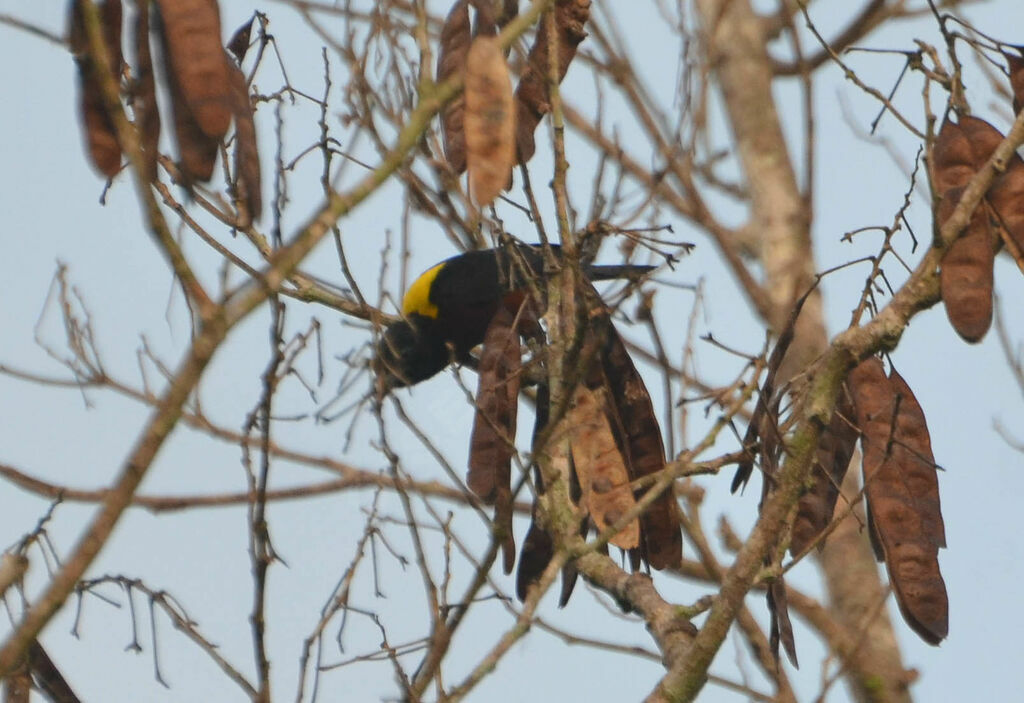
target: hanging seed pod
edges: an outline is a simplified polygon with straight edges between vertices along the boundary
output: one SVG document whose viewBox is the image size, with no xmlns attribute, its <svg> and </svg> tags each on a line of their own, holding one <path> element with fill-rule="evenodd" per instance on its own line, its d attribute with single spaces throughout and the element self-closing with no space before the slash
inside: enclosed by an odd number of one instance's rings
<svg viewBox="0 0 1024 703">
<path fill-rule="evenodd" d="M 1024 161 L 1017 154 L 1013 154 L 1004 173 L 996 178 L 988 195 L 988 199 L 998 223 L 1007 233 L 1016 246 L 1015 255 L 1019 256 L 1024 250 Z"/>
<path fill-rule="evenodd" d="M 603 531 L 636 506 L 635 499 L 629 486 L 630 482 L 628 471 L 606 412 L 610 401 L 604 387 L 589 388 L 582 384 L 576 388 L 566 419 L 576 475 L 582 491 L 581 506 L 588 514 L 598 530 Z M 624 550 L 639 548 L 640 524 L 634 520 L 612 537 L 610 542 Z"/>
<path fill-rule="evenodd" d="M 221 26 L 217 0 L 157 0 L 163 24 L 165 59 L 169 73 L 173 75 L 181 97 L 202 133 L 219 142 L 228 131 L 233 114 L 228 64 L 221 42 Z"/>
<path fill-rule="evenodd" d="M 76 61 L 80 91 L 80 107 L 82 124 L 85 135 L 87 151 L 94 167 L 110 179 L 120 171 L 122 153 L 115 128 L 105 106 L 100 85 L 95 74 L 95 68 L 88 52 L 88 40 L 80 3 L 76 0 L 70 4 L 69 32 L 71 49 Z M 111 66 L 111 77 L 119 82 L 123 66 L 123 57 L 121 46 L 122 6 L 120 0 L 105 0 L 98 6 L 108 56 Z"/>
<path fill-rule="evenodd" d="M 139 132 L 143 158 L 144 162 L 142 166 L 145 179 L 153 183 L 157 178 L 157 165 L 159 153 L 159 140 L 161 129 L 161 122 L 157 101 L 156 86 L 150 41 L 150 2 L 143 2 L 138 5 L 135 20 L 134 30 L 136 86 L 133 102 L 133 111 L 136 126 Z"/>
<path fill-rule="evenodd" d="M 262 209 L 261 174 L 260 162 L 256 139 L 256 132 L 253 107 L 250 101 L 245 76 L 239 68 L 229 60 L 229 79 L 231 83 L 232 106 L 235 125 L 234 148 L 234 164 L 236 197 L 244 203 L 248 221 L 244 222 L 243 226 L 250 224 L 253 219 L 258 219 Z"/>
<path fill-rule="evenodd" d="M 803 552 L 827 527 L 833 516 L 843 480 L 849 467 L 859 434 L 855 421 L 855 412 L 844 391 L 828 426 L 824 431 L 819 443 L 812 475 L 812 488 L 800 498 L 792 530 L 790 551 L 793 556 Z M 818 545 L 820 550 L 823 542 Z"/>
<path fill-rule="evenodd" d="M 608 381 L 609 397 L 612 402 L 609 410 L 613 424 L 621 428 L 623 451 L 632 481 L 659 472 L 665 468 L 664 447 L 660 430 L 649 394 L 621 339 L 608 319 L 602 326 L 605 336 L 601 359 L 604 374 Z M 682 540 L 678 507 L 674 493 L 668 488 L 653 502 L 641 516 L 641 547 L 639 556 L 656 569 L 679 568 L 682 558 Z M 636 499 L 643 497 L 644 489 L 636 492 Z"/>
<path fill-rule="evenodd" d="M 528 55 L 527 64 L 516 90 L 516 144 L 519 163 L 526 164 L 535 152 L 534 133 L 544 115 L 550 111 L 550 103 L 547 86 L 549 67 L 547 31 L 543 23 L 538 27 L 535 40 Z M 578 46 L 586 36 L 584 26 L 589 16 L 591 0 L 569 0 L 555 4 L 554 19 L 558 36 L 558 83 L 562 81 L 576 52 Z"/>
<path fill-rule="evenodd" d="M 500 306 L 487 329 L 479 369 L 479 384 L 476 399 L 476 411 L 471 437 L 467 485 L 484 503 L 495 504 L 495 522 L 499 532 L 504 536 L 503 549 L 505 573 L 511 573 L 515 559 L 515 548 L 512 527 L 511 464 L 514 448 L 521 372 L 521 345 L 516 324 L 516 313 L 505 306 Z"/>
<path fill-rule="evenodd" d="M 909 626 L 928 643 L 937 644 L 948 634 L 948 600 L 937 558 L 937 550 L 946 544 L 939 502 L 936 471 L 924 414 L 905 381 L 895 372 L 886 378 L 880 360 L 873 358 L 862 363 L 850 374 L 849 381 L 854 397 L 862 440 L 864 481 L 870 520 L 869 525 L 877 555 L 884 559 L 900 610 Z"/>
<path fill-rule="evenodd" d="M 992 300 L 994 277 L 995 242 L 988 216 L 988 207 L 983 203 L 974 211 L 966 232 L 952 242 L 942 259 L 940 277 L 942 297 L 950 323 L 962 338 L 973 343 L 981 340 L 991 325 L 993 305 Z M 938 204 L 937 218 L 939 227 L 951 216 L 963 190 L 955 187 Z"/>
<path fill-rule="evenodd" d="M 1024 59 L 1021 54 L 1021 47 L 1016 47 L 1016 53 L 1012 52 L 1004 52 L 1004 56 L 1007 60 L 1012 93 L 1013 95 L 1013 108 L 1015 113 L 1019 113 L 1024 105 Z"/>
<path fill-rule="evenodd" d="M 510 180 L 512 168 L 515 162 L 515 114 L 511 81 L 505 58 L 496 40 L 491 37 L 478 37 L 472 41 L 467 58 L 464 123 L 466 154 L 466 166 L 469 178 L 470 194 L 479 207 L 490 205 Z"/>
<path fill-rule="evenodd" d="M 464 73 L 471 39 L 468 0 L 459 0 L 453 6 L 441 30 L 440 45 L 437 68 L 437 82 L 441 83 L 456 75 Z M 465 98 L 463 94 L 448 103 L 442 111 L 441 117 L 444 152 L 449 165 L 455 174 L 461 174 L 466 168 L 466 147 L 464 126 L 465 110 Z"/>
</svg>

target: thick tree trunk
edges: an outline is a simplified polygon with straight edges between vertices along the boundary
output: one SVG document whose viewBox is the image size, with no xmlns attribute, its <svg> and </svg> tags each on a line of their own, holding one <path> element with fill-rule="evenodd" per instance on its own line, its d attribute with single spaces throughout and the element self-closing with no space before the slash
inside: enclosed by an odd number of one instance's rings
<svg viewBox="0 0 1024 703">
<path fill-rule="evenodd" d="M 761 18 L 756 15 L 747 0 L 697 0 L 710 69 L 722 94 L 751 196 L 751 214 L 747 229 L 757 234 L 764 273 L 763 289 L 770 302 L 770 319 L 765 321 L 778 331 L 787 319 L 795 299 L 807 290 L 816 269 L 809 232 L 812 215 L 808 202 L 800 193 L 772 94 L 772 75 Z M 843 662 L 848 682 L 858 701 L 910 701 L 908 678 L 883 600 L 885 593 L 871 549 L 857 522 L 850 517 L 832 534 L 821 560 L 833 615 L 860 646 Z M 794 342 L 778 376 L 780 384 L 792 378 L 823 350 L 827 341 L 820 294 L 815 293 L 807 300 L 797 324 Z M 843 488 L 846 496 L 855 496 L 857 489 L 855 482 Z"/>
</svg>

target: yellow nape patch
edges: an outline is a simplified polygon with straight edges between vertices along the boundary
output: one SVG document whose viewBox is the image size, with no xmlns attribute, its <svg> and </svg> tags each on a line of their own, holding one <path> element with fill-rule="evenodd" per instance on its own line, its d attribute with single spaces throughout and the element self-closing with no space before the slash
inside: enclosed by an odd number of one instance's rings
<svg viewBox="0 0 1024 703">
<path fill-rule="evenodd" d="M 436 319 L 438 315 L 438 308 L 430 299 L 430 292 L 437 275 L 447 262 L 441 262 L 421 274 L 409 287 L 402 301 L 402 313 L 407 316 L 414 314 Z"/>
</svg>

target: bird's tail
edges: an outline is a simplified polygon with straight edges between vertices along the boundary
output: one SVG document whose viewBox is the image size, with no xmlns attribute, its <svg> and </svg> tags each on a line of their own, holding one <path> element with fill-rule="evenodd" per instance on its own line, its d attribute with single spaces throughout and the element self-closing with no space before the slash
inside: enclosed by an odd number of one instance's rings
<svg viewBox="0 0 1024 703">
<path fill-rule="evenodd" d="M 625 264 L 621 265 L 591 265 L 586 268 L 586 274 L 589 279 L 593 281 L 620 279 L 637 280 L 647 275 L 657 268 L 651 265 Z"/>
</svg>

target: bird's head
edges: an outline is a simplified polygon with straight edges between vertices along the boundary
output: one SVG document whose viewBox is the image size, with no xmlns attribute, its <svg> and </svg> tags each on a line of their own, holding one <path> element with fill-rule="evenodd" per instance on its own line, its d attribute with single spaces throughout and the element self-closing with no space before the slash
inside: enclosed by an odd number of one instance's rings
<svg viewBox="0 0 1024 703">
<path fill-rule="evenodd" d="M 383 394 L 395 388 L 410 386 L 429 378 L 445 368 L 451 361 L 451 353 L 442 336 L 435 328 L 432 320 L 414 314 L 410 319 L 402 319 L 388 326 L 376 346 L 373 363 L 373 367 L 376 374 L 378 391 Z"/>
</svg>

